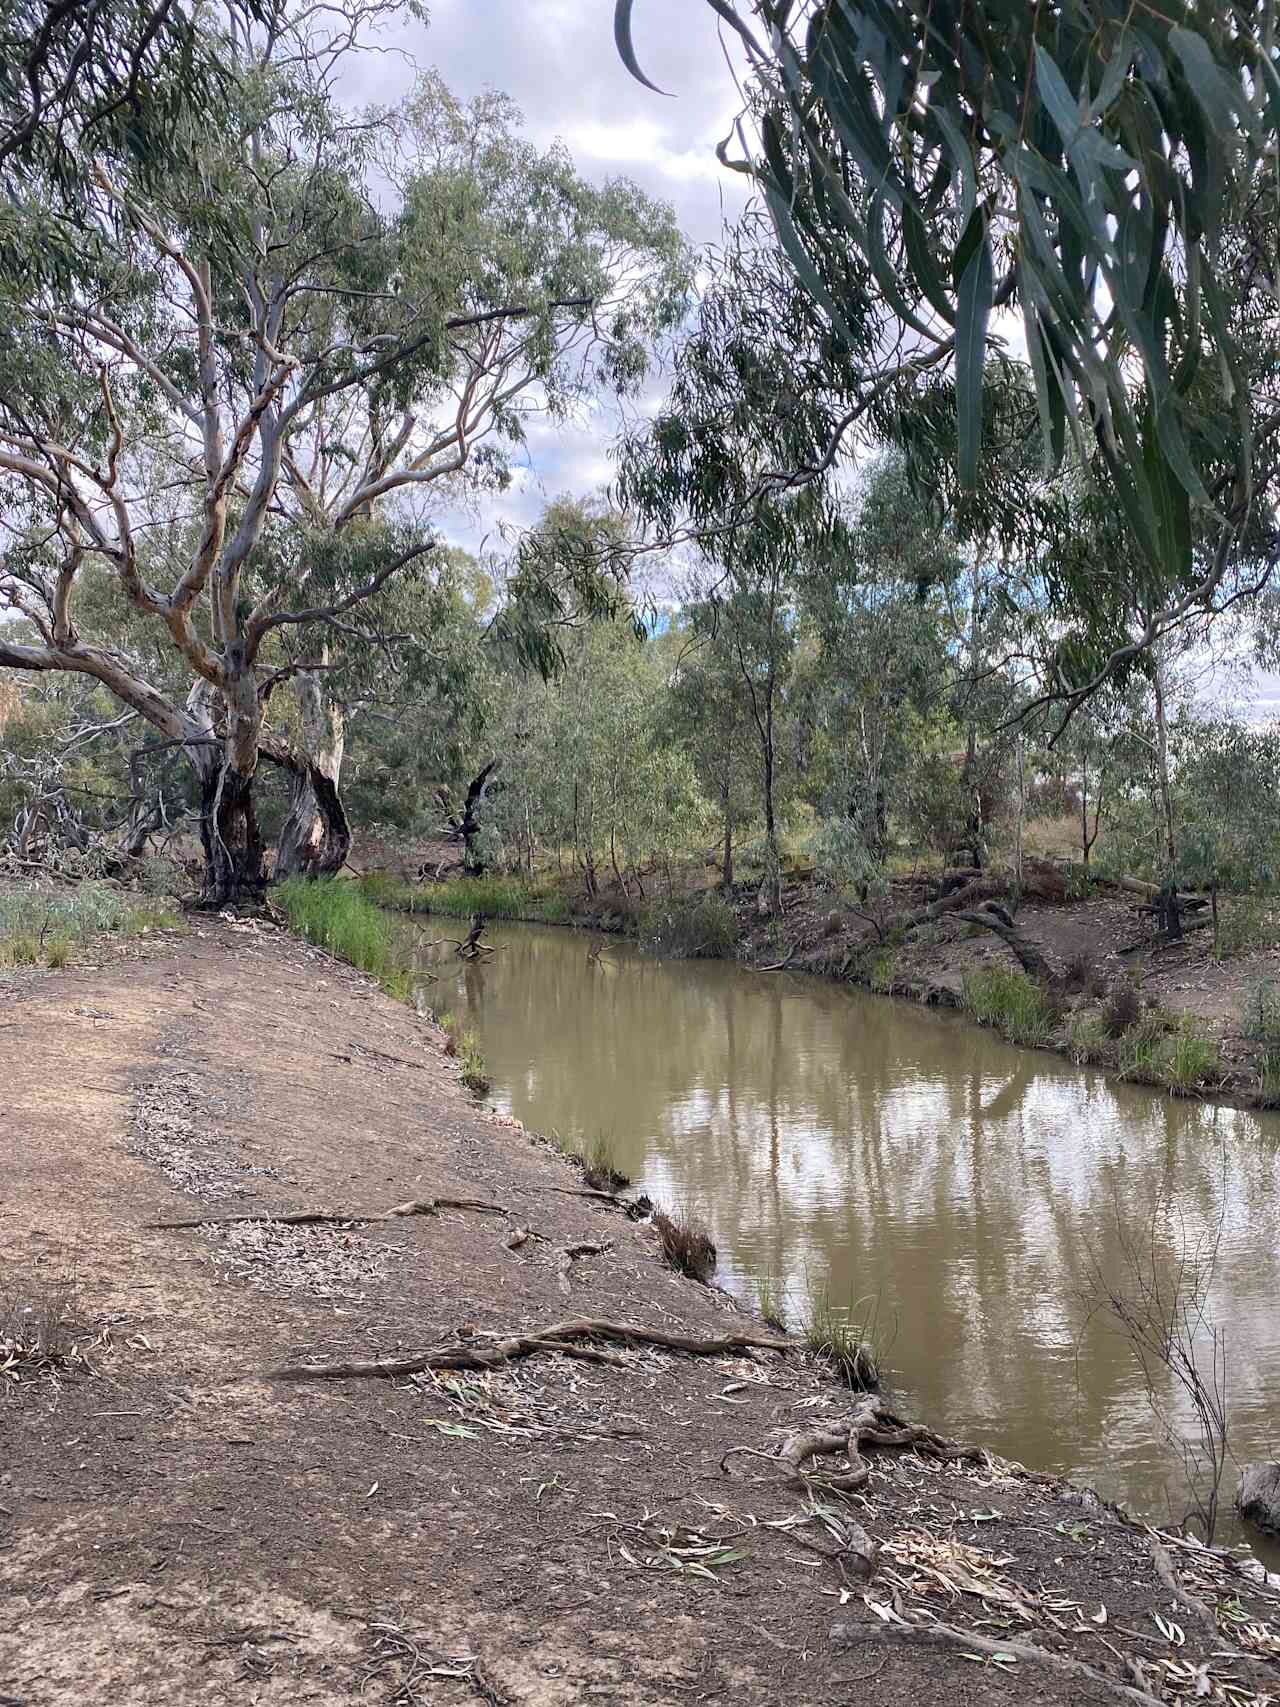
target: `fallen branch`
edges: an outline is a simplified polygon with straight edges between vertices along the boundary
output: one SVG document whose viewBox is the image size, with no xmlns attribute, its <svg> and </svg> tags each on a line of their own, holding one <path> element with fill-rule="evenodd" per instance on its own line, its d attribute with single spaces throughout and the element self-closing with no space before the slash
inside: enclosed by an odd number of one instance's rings
<svg viewBox="0 0 1280 1707">
<path fill-rule="evenodd" d="M 890 1411 L 881 1395 L 867 1394 L 860 1397 L 852 1417 L 833 1427 L 800 1431 L 785 1438 L 775 1454 L 740 1445 L 724 1453 L 720 1467 L 724 1474 L 730 1458 L 739 1455 L 754 1456 L 788 1469 L 790 1482 L 806 1488 L 817 1471 L 805 1467 L 808 1460 L 831 1456 L 847 1456 L 850 1466 L 847 1471 L 821 1472 L 821 1485 L 841 1493 L 855 1492 L 867 1483 L 871 1470 L 860 1450 L 865 1446 L 914 1450 L 936 1460 L 984 1462 L 982 1449 L 958 1445 L 922 1425 L 907 1423 Z"/>
<path fill-rule="evenodd" d="M 1164 1707 L 1161 1699 L 1145 1690 L 1119 1681 L 1079 1660 L 1030 1643 L 995 1640 L 971 1630 L 941 1623 L 921 1624 L 910 1620 L 907 1624 L 879 1623 L 867 1633 L 872 1638 L 909 1641 L 969 1654 L 980 1653 L 997 1658 L 1003 1656 L 1052 1669 L 1068 1676 L 1085 1679 L 1141 1707 Z M 853 1639 L 851 1626 L 837 1625 L 832 1630 L 833 1641 L 847 1641 Z"/>
<path fill-rule="evenodd" d="M 737 1334 L 707 1338 L 679 1335 L 605 1320 L 584 1318 L 555 1324 L 539 1332 L 502 1337 L 482 1336 L 401 1358 L 280 1365 L 266 1372 L 270 1379 L 398 1378 L 432 1369 L 489 1369 L 526 1356 L 553 1351 L 598 1362 L 621 1364 L 621 1360 L 580 1342 L 597 1338 L 627 1345 L 652 1346 L 702 1356 L 713 1356 L 750 1348 L 786 1352 L 795 1348 L 787 1340 L 751 1334 Z"/>
<path fill-rule="evenodd" d="M 972 924 L 993 932 L 1002 940 L 1014 955 L 1025 973 L 1034 981 L 1049 987 L 1058 982 L 1057 976 L 1038 944 L 1026 936 L 1014 923 L 1010 915 L 996 902 L 988 902 L 980 908 L 958 911 L 953 915 L 958 921 Z"/>
<path fill-rule="evenodd" d="M 789 947 L 785 956 L 781 961 L 767 965 L 751 968 L 761 973 L 781 971 L 788 968 L 799 951 L 800 946 L 799 939 Z"/>
<path fill-rule="evenodd" d="M 446 1209 L 467 1210 L 505 1215 L 510 1213 L 504 1205 L 478 1200 L 443 1198 L 412 1200 L 380 1212 L 306 1210 L 287 1212 L 256 1211 L 226 1216 L 205 1216 L 143 1224 L 147 1230 L 172 1230 L 266 1222 L 281 1225 L 370 1224 L 406 1217 L 433 1215 Z"/>
<path fill-rule="evenodd" d="M 605 1254 L 612 1248 L 611 1242 L 582 1242 L 563 1247 L 559 1252 L 559 1266 L 558 1281 L 559 1289 L 567 1296 L 571 1292 L 570 1278 L 573 1262 L 579 1258 Z"/>
</svg>

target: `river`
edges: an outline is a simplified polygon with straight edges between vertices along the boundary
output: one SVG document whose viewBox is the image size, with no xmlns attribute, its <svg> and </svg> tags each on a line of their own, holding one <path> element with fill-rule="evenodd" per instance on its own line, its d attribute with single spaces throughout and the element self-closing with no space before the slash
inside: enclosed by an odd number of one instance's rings
<svg viewBox="0 0 1280 1707">
<path fill-rule="evenodd" d="M 890 1387 L 905 1409 L 947 1432 L 976 1439 L 1036 1469 L 1067 1473 L 1158 1522 L 1181 1518 L 1188 1505 L 1182 1456 L 1159 1423 L 1131 1345 L 1107 1312 L 1090 1308 L 1098 1274 L 1124 1290 L 1153 1265 L 1166 1295 L 1181 1263 L 1216 1252 L 1206 1290 L 1207 1318 L 1224 1332 L 1231 1445 L 1238 1460 L 1274 1455 L 1280 1443 L 1280 1117 L 1170 1098 L 1041 1053 L 1017 1050 L 959 1017 L 785 973 L 759 974 L 730 963 L 656 961 L 619 942 L 546 927 L 490 927 L 495 953 L 469 965 L 430 951 L 423 1000 L 456 1013 L 481 1041 L 498 1106 L 572 1146 L 605 1133 L 623 1169 L 660 1204 L 690 1209 L 709 1223 L 720 1252 L 718 1280 L 748 1300 L 762 1276 L 787 1298 L 793 1320 L 816 1294 L 873 1321 Z M 1152 1369 L 1156 1406 L 1196 1435 L 1166 1370 Z M 1241 1538 L 1228 1510 L 1218 1539 Z M 1228 1506 L 1238 1473 L 1230 1464 L 1222 1488 Z"/>
</svg>

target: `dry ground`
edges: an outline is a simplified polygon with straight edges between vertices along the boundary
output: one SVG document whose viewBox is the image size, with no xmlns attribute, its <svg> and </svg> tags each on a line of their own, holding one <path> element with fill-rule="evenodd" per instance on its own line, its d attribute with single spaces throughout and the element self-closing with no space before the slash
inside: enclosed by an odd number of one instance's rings
<svg viewBox="0 0 1280 1707">
<path fill-rule="evenodd" d="M 266 1378 L 282 1360 L 391 1355 L 591 1315 L 677 1332 L 762 1332 L 724 1298 L 664 1269 L 650 1232 L 609 1205 L 571 1194 L 579 1180 L 549 1148 L 473 1102 L 431 1028 L 355 975 L 264 927 L 217 922 L 101 955 L 101 963 L 0 983 L 0 1295 L 75 1270 L 91 1369 L 0 1386 L 0 1702 L 5 1707 L 154 1707 L 262 1703 L 833 1703 L 1103 1703 L 1121 1699 L 1280 1700 L 1279 1597 L 1205 1553 L 1172 1544 L 1181 1587 L 1160 1580 L 1147 1535 L 1072 1492 L 986 1463 L 956 1466 L 880 1451 L 861 1495 L 791 1487 L 766 1457 L 720 1458 L 739 1444 L 769 1453 L 783 1433 L 847 1415 L 852 1398 L 797 1354 L 702 1356 L 615 1345 L 606 1364 L 543 1354 L 488 1373 L 296 1382 Z M 154 1230 L 155 1221 L 269 1209 L 380 1208 L 440 1196 L 501 1204 L 368 1224 Z M 869 1586 L 838 1553 L 850 1516 L 884 1545 Z M 1065 1676 L 1034 1656 L 988 1658 L 978 1637 L 1076 1656 L 1099 1676 Z M 923 1619 L 974 1631 L 969 1652 L 931 1648 L 911 1626 Z M 609 1243 L 561 1277 L 560 1246 Z"/>
</svg>

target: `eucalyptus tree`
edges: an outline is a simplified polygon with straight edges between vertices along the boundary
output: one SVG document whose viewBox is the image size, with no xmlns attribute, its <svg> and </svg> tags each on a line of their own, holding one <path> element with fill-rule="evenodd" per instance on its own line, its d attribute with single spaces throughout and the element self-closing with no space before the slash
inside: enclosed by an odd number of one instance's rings
<svg viewBox="0 0 1280 1707">
<path fill-rule="evenodd" d="M 664 733 L 686 753 L 705 798 L 714 805 L 720 825 L 720 886 L 727 894 L 734 886 L 736 837 L 761 815 L 760 768 L 756 760 L 758 735 L 731 630 L 727 625 L 708 620 L 709 613 L 685 612 L 674 636 L 678 645 L 664 717 Z"/>
<path fill-rule="evenodd" d="M 1280 270 L 1276 242 L 1274 162 L 1280 128 L 1279 49 L 1274 2 L 1129 4 L 1124 0 L 1067 0 L 1049 8 L 1013 0 L 740 0 L 708 0 L 748 61 L 747 107 L 721 160 L 759 185 L 781 248 L 826 331 L 828 366 L 837 377 L 826 444 L 815 454 L 784 456 L 758 482 L 767 491 L 823 475 L 886 406 L 906 416 L 923 377 L 942 374 L 955 389 L 954 431 L 936 439 L 934 461 L 953 460 L 965 488 L 976 487 L 983 450 L 984 374 L 1020 342 L 1032 377 L 1044 451 L 1051 468 L 1070 456 L 1103 487 L 1123 518 L 1136 594 L 1121 635 L 1090 628 L 1090 587 L 1070 578 L 1062 588 L 1081 633 L 1053 688 L 1072 705 L 1196 608 L 1209 608 L 1252 529 L 1269 533 L 1277 426 L 1274 366 L 1263 384 L 1248 360 L 1260 343 L 1274 349 Z M 644 0 L 615 0 L 615 36 L 624 61 L 643 80 L 632 33 Z"/>
<path fill-rule="evenodd" d="M 300 415 L 295 438 L 286 449 L 277 503 L 303 540 L 321 539 L 341 548 L 407 515 L 423 518 L 439 503 L 504 489 L 532 418 L 561 422 L 604 390 L 626 393 L 644 378 L 653 342 L 675 326 L 685 301 L 691 263 L 671 213 L 622 179 L 598 187 L 581 178 L 561 144 L 540 151 L 521 134 L 519 113 L 507 97 L 492 91 L 463 105 L 433 72 L 423 75 L 401 111 L 388 115 L 377 153 L 402 198 L 407 223 L 429 237 L 415 264 L 414 287 L 454 309 L 438 364 L 414 376 L 383 377 L 320 398 Z M 299 669 L 294 679 L 310 762 L 297 776 L 288 839 L 281 846 L 280 870 L 336 870 L 350 844 L 337 787 L 344 749 L 342 695 L 326 691 L 339 643 L 308 647 L 320 670 Z M 579 519 L 552 514 L 518 555 L 515 621 L 541 665 L 555 646 L 550 627 L 564 618 L 563 601 L 584 588 L 562 546 Z M 409 641 L 430 646 L 429 627 L 404 614 L 381 633 L 407 628 Z M 602 586 L 609 578 L 607 550 L 592 572 Z M 342 585 L 359 586 L 364 569 L 355 568 Z M 533 605 L 547 606 L 543 626 Z M 392 280 L 388 297 L 404 289 Z"/>
<path fill-rule="evenodd" d="M 200 777 L 207 899 L 217 904 L 261 889 L 265 854 L 252 791 L 261 758 L 273 759 L 306 784 L 293 816 L 299 863 L 321 868 L 341 859 L 348 834 L 336 784 L 342 736 L 312 694 L 297 742 L 270 723 L 270 703 L 283 682 L 326 674 L 323 644 L 412 566 L 427 574 L 441 542 L 397 494 L 496 465 L 487 441 L 519 438 L 522 406 L 542 395 L 565 409 L 604 374 L 622 384 L 638 377 L 644 337 L 677 314 L 686 275 L 683 250 L 669 213 L 624 184 L 593 192 L 558 149 L 540 156 L 518 144 L 506 109 L 488 113 L 474 151 L 457 140 L 458 115 L 436 83 L 403 118 L 401 171 L 389 188 L 376 154 L 391 120 L 344 112 L 330 89 L 347 38 L 317 37 L 329 14 L 306 9 L 237 36 L 238 96 L 219 125 L 180 115 L 173 164 L 159 181 L 123 156 L 89 160 L 84 220 L 102 236 L 94 270 L 0 279 L 0 475 L 6 500 L 0 600 L 36 625 L 37 645 L 0 640 L 0 667 L 88 674 L 189 753 Z M 105 637 L 82 628 L 78 594 L 96 568 L 180 658 L 192 687 L 184 697 L 156 689 Z M 19 242 L 39 243 L 40 223 L 27 202 L 12 210 Z M 327 811 L 326 833 L 317 846 L 311 802 Z"/>
</svg>

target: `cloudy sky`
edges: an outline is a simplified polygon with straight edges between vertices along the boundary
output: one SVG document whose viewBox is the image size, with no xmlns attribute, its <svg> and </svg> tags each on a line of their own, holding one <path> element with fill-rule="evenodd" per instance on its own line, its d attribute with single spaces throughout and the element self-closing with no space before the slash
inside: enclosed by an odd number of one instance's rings
<svg viewBox="0 0 1280 1707">
<path fill-rule="evenodd" d="M 673 95 L 667 100 L 641 87 L 624 69 L 614 48 L 611 0 L 429 0 L 430 26 L 409 24 L 380 39 L 404 53 L 368 55 L 354 66 L 345 91 L 353 101 L 391 101 L 413 81 L 412 64 L 437 67 L 455 94 L 467 99 L 493 87 L 510 95 L 522 110 L 530 138 L 543 147 L 558 139 L 567 146 L 581 174 L 597 182 L 624 174 L 673 207 L 684 231 L 696 245 L 718 240 L 725 218 L 734 219 L 746 201 L 740 177 L 721 169 L 714 152 L 739 105 L 711 10 L 695 0 L 637 0 L 634 45 L 650 78 Z M 525 461 L 509 491 L 473 516 L 453 514 L 440 519 L 453 538 L 473 548 L 501 524 L 520 526 L 535 520 L 548 497 L 595 492 L 611 478 L 608 448 L 618 423 L 608 407 L 579 428 L 533 427 Z"/>
</svg>

